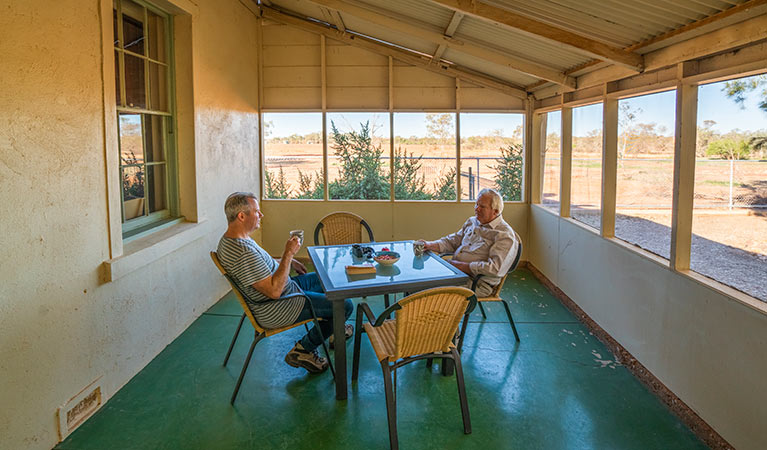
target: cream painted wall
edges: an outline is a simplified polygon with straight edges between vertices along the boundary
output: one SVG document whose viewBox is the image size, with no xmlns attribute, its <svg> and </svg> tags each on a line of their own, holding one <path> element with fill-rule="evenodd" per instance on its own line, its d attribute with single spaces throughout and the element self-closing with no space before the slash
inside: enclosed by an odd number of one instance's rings
<svg viewBox="0 0 767 450">
<path fill-rule="evenodd" d="M 98 0 L 63 0 L 54 4 L 40 0 L 5 0 L 0 3 L 0 241 L 3 253 L 0 275 L 0 449 L 48 449 L 57 443 L 56 410 L 98 377 L 108 399 L 229 288 L 212 265 L 207 254 L 225 228 L 222 201 L 231 190 L 259 190 L 256 17 L 238 1 L 196 0 L 182 3 L 195 6 L 192 27 L 196 187 L 185 186 L 184 195 L 195 195 L 200 220 L 207 220 L 208 234 L 116 281 L 100 285 L 99 268 L 110 256 L 105 207 L 107 203 L 103 103 L 101 32 Z"/>
<path fill-rule="evenodd" d="M 458 230 L 467 218 L 473 214 L 474 202 L 401 202 L 323 201 L 273 200 L 265 200 L 260 204 L 264 215 L 262 233 L 264 248 L 273 255 L 281 255 L 290 230 L 297 229 L 305 229 L 305 245 L 313 245 L 313 232 L 320 218 L 330 213 L 338 211 L 347 211 L 360 215 L 369 223 L 377 241 L 417 239 L 435 239 Z M 522 238 L 523 242 L 527 243 L 527 217 L 528 205 L 520 203 L 505 203 L 503 217 Z M 299 251 L 299 256 L 308 257 L 304 247 Z M 526 251 L 521 258 L 526 259 Z"/>
<path fill-rule="evenodd" d="M 764 349 L 767 345 L 767 315 L 678 273 L 617 243 L 605 239 L 568 219 L 562 219 L 537 205 L 532 205 L 529 217 L 529 260 L 663 383 L 737 449 L 767 449 L 767 433 L 764 426 L 767 421 L 767 386 L 764 382 L 767 365 Z"/>
</svg>

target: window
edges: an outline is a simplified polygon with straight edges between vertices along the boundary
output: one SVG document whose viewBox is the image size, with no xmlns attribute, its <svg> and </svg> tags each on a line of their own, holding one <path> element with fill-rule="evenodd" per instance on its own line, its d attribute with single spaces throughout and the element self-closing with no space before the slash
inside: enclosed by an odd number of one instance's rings
<svg viewBox="0 0 767 450">
<path fill-rule="evenodd" d="M 658 93 L 619 100 L 617 178 L 615 236 L 668 259 L 670 251 L 673 180 L 674 135 L 676 91 Z"/>
<path fill-rule="evenodd" d="M 601 192 L 602 170 L 602 119 L 603 107 L 602 102 L 572 109 L 572 148 L 571 203 L 571 216 L 575 219 L 597 229 L 601 229 Z"/>
<path fill-rule="evenodd" d="M 554 111 L 545 114 L 545 119 L 546 139 L 543 154 L 543 168 L 542 191 L 541 202 L 543 206 L 553 210 L 558 213 L 560 209 L 560 191 L 561 169 L 561 111 Z"/>
<path fill-rule="evenodd" d="M 175 147 L 172 86 L 170 80 L 173 71 L 170 33 L 172 24 L 169 15 L 146 3 L 128 0 L 115 0 L 113 10 L 116 88 L 120 161 L 119 165 L 122 194 L 122 207 L 123 237 L 128 238 L 167 221 L 178 215 L 176 182 Z"/>
<path fill-rule="evenodd" d="M 461 167 L 462 200 L 474 201 L 482 188 L 497 188 L 506 201 L 522 201 L 524 163 L 524 148 L 523 144 L 524 114 L 460 113 Z"/>
<path fill-rule="evenodd" d="M 394 174 L 396 200 L 456 200 L 456 136 L 455 113 L 394 113 L 395 149 Z"/>
<path fill-rule="evenodd" d="M 324 199 L 322 117 L 322 113 L 263 113 L 264 159 L 263 198 L 268 199 Z"/>
<path fill-rule="evenodd" d="M 387 200 L 391 198 L 390 185 L 390 122 L 388 113 L 327 113 L 329 185 L 329 199 L 376 199 Z"/>
<path fill-rule="evenodd" d="M 763 90 L 767 85 L 767 76 L 763 75 L 700 86 L 698 96 L 698 137 L 696 153 L 691 258 L 691 269 L 767 302 L 767 287 L 764 282 L 767 276 L 767 172 L 767 99 Z"/>
</svg>

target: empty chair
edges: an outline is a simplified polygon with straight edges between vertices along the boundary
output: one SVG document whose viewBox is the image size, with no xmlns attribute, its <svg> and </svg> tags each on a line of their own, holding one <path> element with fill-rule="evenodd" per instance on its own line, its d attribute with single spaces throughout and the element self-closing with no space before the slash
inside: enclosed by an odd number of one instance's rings
<svg viewBox="0 0 767 450">
<path fill-rule="evenodd" d="M 315 229 L 314 234 L 314 245 L 321 245 L 319 238 L 322 234 L 323 241 L 323 245 L 339 245 L 361 243 L 363 238 L 362 232 L 363 228 L 366 230 L 370 243 L 375 241 L 372 230 L 365 220 L 359 216 L 355 214 L 347 212 L 336 212 L 327 215 L 320 220 Z"/>
<path fill-rule="evenodd" d="M 454 361 L 458 392 L 465 434 L 471 434 L 471 424 L 459 351 L 454 342 L 462 317 L 465 325 L 461 328 L 461 337 L 465 332 L 469 314 L 476 304 L 474 293 L 468 289 L 459 287 L 440 287 L 419 292 L 406 297 L 393 305 L 376 318 L 366 303 L 359 304 L 357 310 L 352 377 L 353 382 L 358 379 L 361 336 L 363 328 L 367 334 L 383 373 L 391 449 L 398 449 L 396 409 L 396 371 L 393 385 L 391 372 L 402 366 L 419 359 L 434 358 L 450 359 Z M 391 320 L 386 320 L 393 311 L 396 317 Z M 368 319 L 368 323 L 363 323 L 363 313 Z"/>
<path fill-rule="evenodd" d="M 256 344 L 265 338 L 302 325 L 308 330 L 307 323 L 314 322 L 323 340 L 322 345 L 330 367 L 331 372 L 335 379 L 335 372 L 329 354 L 327 346 L 324 341 L 324 337 L 319 327 L 319 323 L 311 303 L 307 300 L 311 310 L 312 315 L 312 319 L 297 322 L 284 327 L 273 329 L 265 329 L 260 326 L 253 315 L 245 300 L 245 297 L 231 277 L 227 274 L 218 257 L 216 251 L 211 251 L 210 256 L 216 266 L 229 282 L 238 300 L 244 311 L 234 335 L 222 365 L 226 366 L 235 343 L 245 318 L 247 316 L 255 330 L 255 336 L 245 360 L 231 399 L 229 403 L 233 404 L 238 393 L 241 384 L 253 354 Z M 270 301 L 280 301 L 292 297 L 304 295 L 301 293 L 296 293 L 289 296 L 279 298 Z"/>
</svg>

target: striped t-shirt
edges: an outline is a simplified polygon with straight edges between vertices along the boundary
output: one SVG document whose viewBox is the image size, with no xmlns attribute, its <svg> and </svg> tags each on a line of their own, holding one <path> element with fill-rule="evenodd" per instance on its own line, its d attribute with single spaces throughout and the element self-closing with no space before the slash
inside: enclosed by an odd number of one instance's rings
<svg viewBox="0 0 767 450">
<path fill-rule="evenodd" d="M 304 296 L 291 297 L 282 301 L 263 304 L 256 303 L 270 298 L 253 288 L 253 284 L 270 276 L 277 270 L 278 264 L 273 258 L 254 241 L 250 238 L 245 239 L 222 237 L 218 244 L 217 253 L 223 267 L 244 294 L 246 301 L 259 325 L 267 329 L 277 328 L 291 324 L 295 322 L 304 306 L 305 300 Z M 302 291 L 295 281 L 289 279 L 281 295 L 284 296 Z"/>
</svg>

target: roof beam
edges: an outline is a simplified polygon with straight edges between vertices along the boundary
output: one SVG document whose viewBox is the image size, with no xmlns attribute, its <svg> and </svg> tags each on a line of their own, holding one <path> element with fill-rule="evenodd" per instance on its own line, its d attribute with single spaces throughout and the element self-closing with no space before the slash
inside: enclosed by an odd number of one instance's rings
<svg viewBox="0 0 767 450">
<path fill-rule="evenodd" d="M 462 13 L 456 11 L 453 15 L 450 22 L 443 33 L 445 37 L 452 37 L 461 21 L 465 15 Z M 447 47 L 444 43 L 441 43 L 433 55 L 432 60 L 436 62 L 439 61 Z"/>
<path fill-rule="evenodd" d="M 272 8 L 262 6 L 262 17 L 269 19 L 276 22 L 302 29 L 306 31 L 325 36 L 329 38 L 385 56 L 390 56 L 395 59 L 429 71 L 463 80 L 482 87 L 493 89 L 517 98 L 527 99 L 527 92 L 519 87 L 485 75 L 464 70 L 455 66 L 442 63 L 432 64 L 429 57 L 405 49 L 382 43 L 350 32 L 342 33 L 330 27 L 319 23 L 306 20 L 280 12 Z"/>
<path fill-rule="evenodd" d="M 309 0 L 313 3 L 354 16 L 367 22 L 439 45 L 443 45 L 447 48 L 479 58 L 531 76 L 549 81 L 562 85 L 570 89 L 575 89 L 575 78 L 568 76 L 556 69 L 475 44 L 444 36 L 441 32 L 434 31 L 425 26 L 409 23 L 400 17 L 396 17 L 393 13 L 371 7 L 362 7 L 340 0 Z"/>
<path fill-rule="evenodd" d="M 541 38 L 592 57 L 625 67 L 640 73 L 644 68 L 644 61 L 641 55 L 591 39 L 558 27 L 503 9 L 475 0 L 430 0 L 454 11 L 458 11 L 499 25 L 512 28 L 534 37 Z"/>
</svg>

